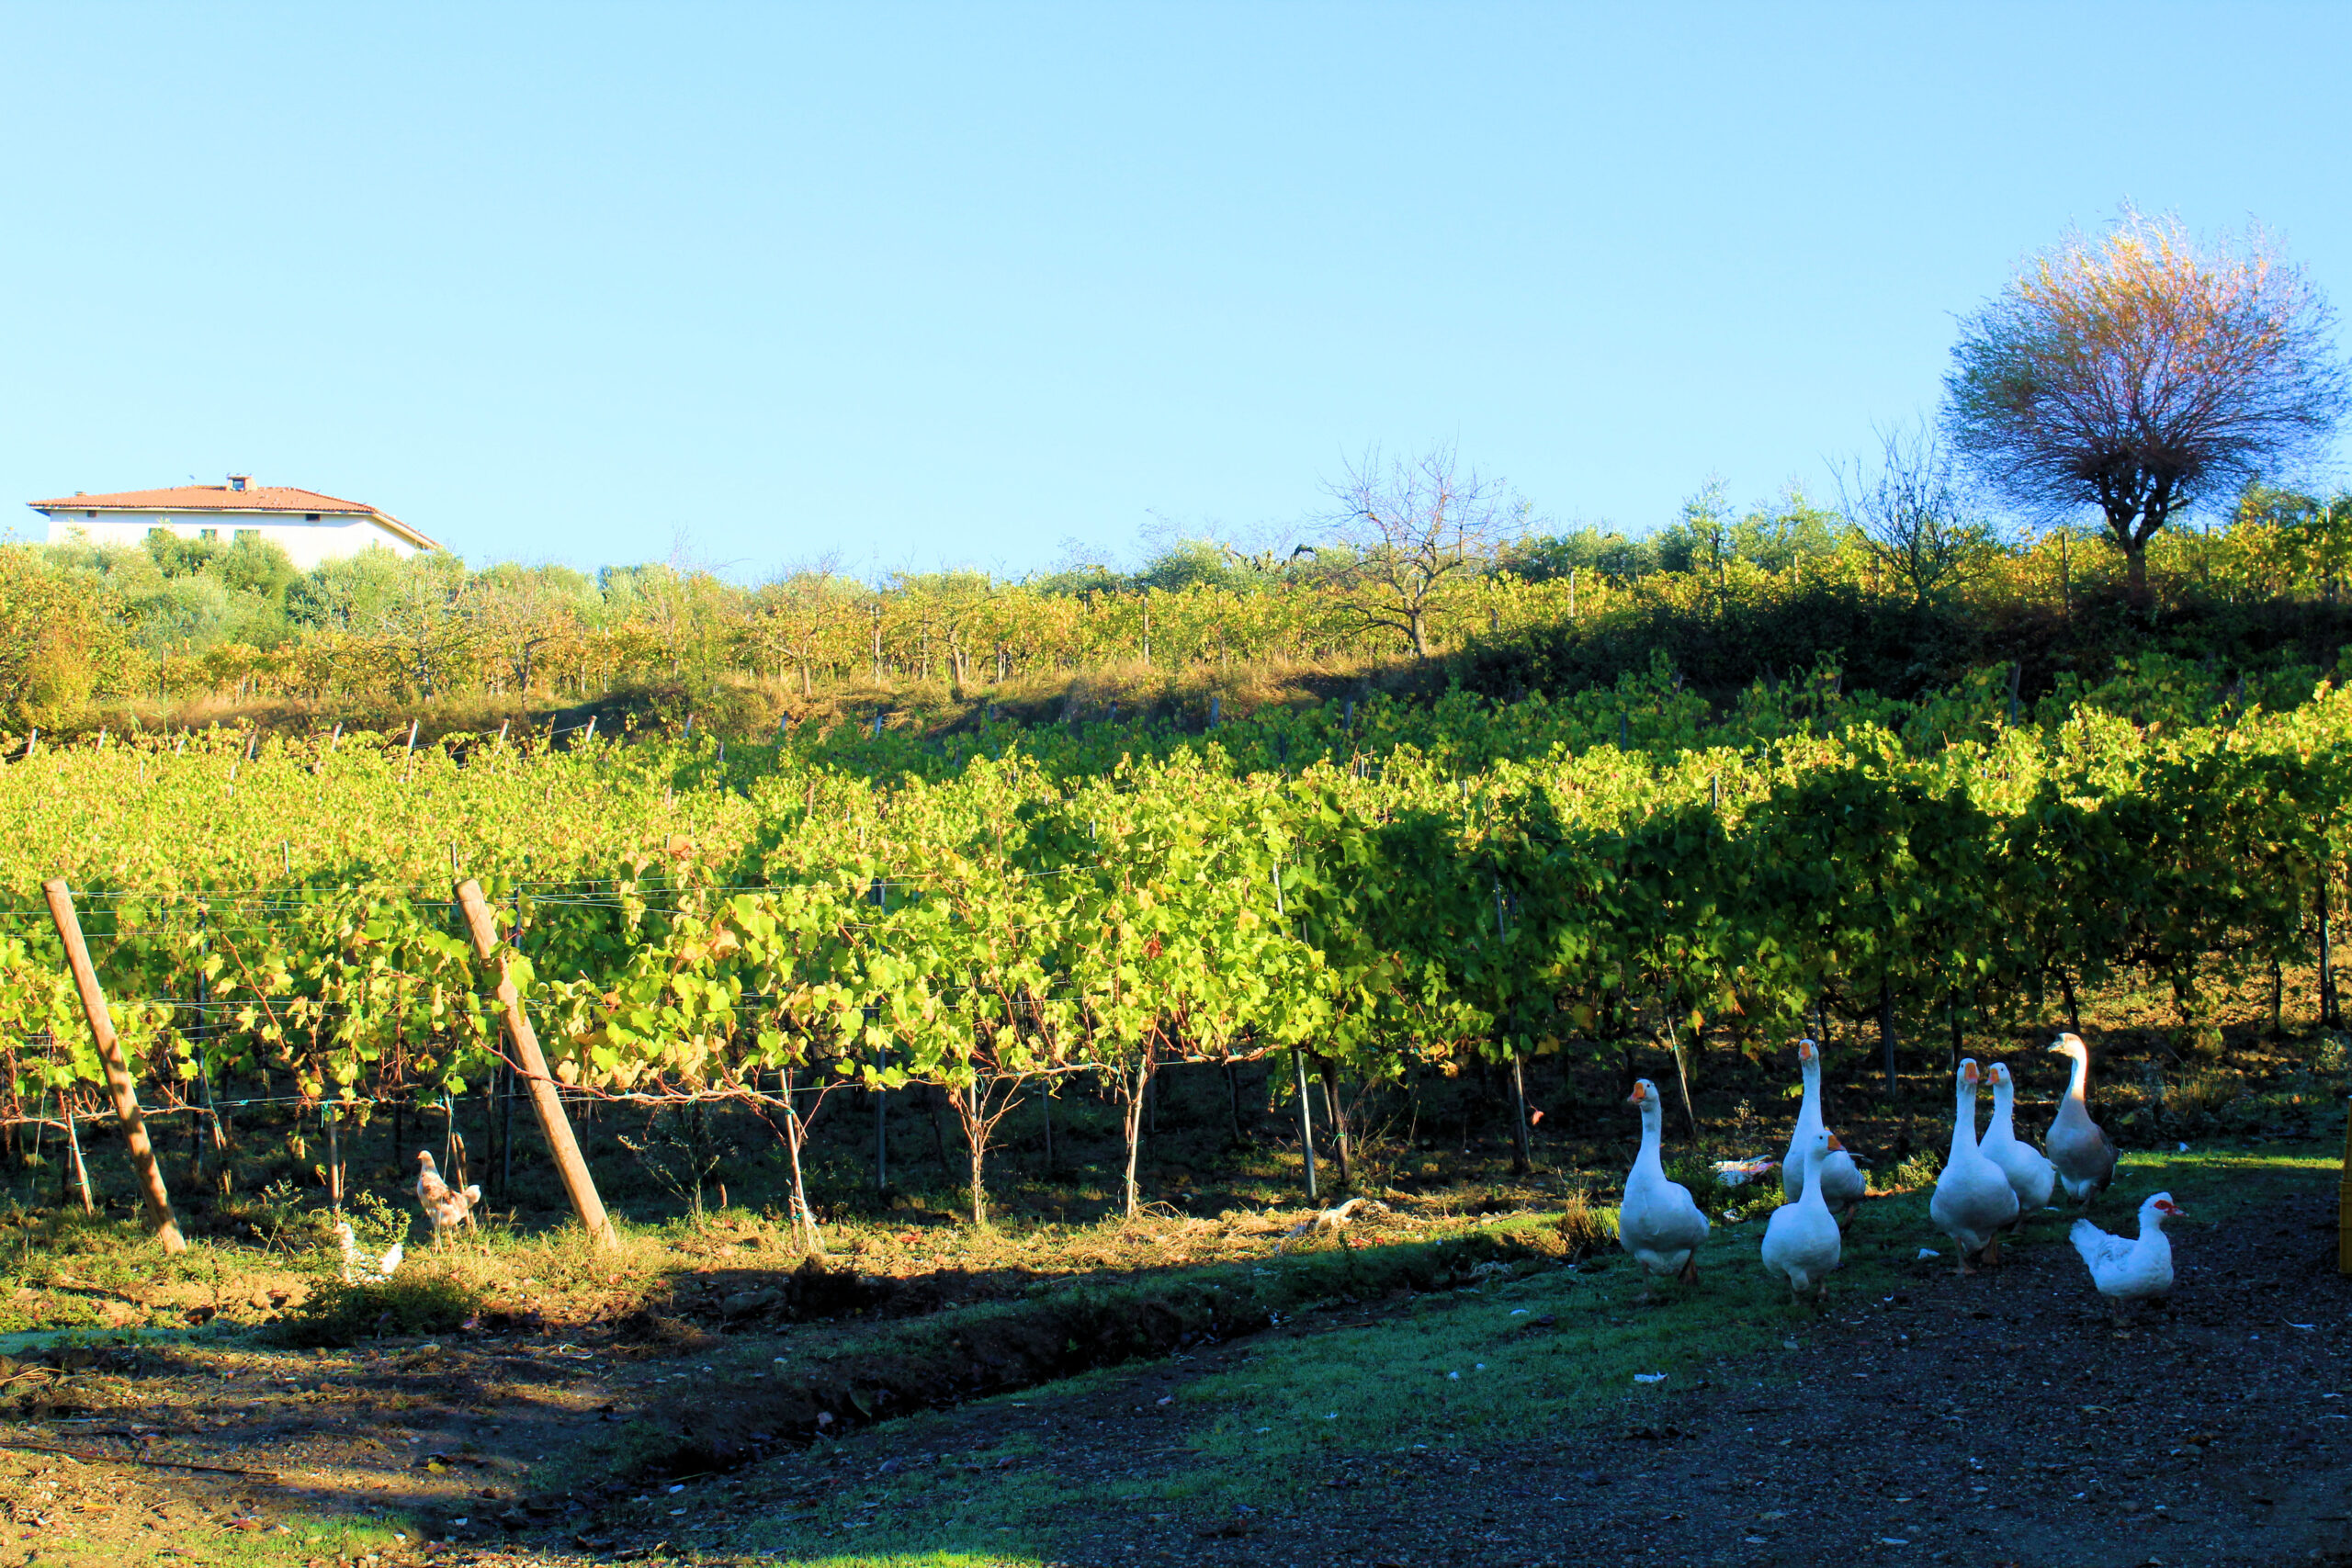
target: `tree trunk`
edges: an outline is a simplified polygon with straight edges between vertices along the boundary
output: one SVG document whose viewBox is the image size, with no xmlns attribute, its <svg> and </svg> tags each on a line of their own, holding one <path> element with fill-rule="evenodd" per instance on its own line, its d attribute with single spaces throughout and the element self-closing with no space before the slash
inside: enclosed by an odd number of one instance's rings
<svg viewBox="0 0 2352 1568">
<path fill-rule="evenodd" d="M 1889 978 L 1883 973 L 1878 1001 L 1878 1013 L 1882 1043 L 1884 1078 L 1889 1098 L 1893 1099 L 1896 1090 L 1896 1039 L 1894 1004 Z"/>
<path fill-rule="evenodd" d="M 1136 1070 L 1132 1091 L 1123 1095 L 1123 1129 L 1126 1148 L 1124 1188 L 1125 1213 L 1131 1218 L 1137 1211 L 1140 1202 L 1137 1172 L 1145 1100 L 1154 1069 L 1154 1053 L 1147 1043 Z"/>
<path fill-rule="evenodd" d="M 1224 1065 L 1224 1072 L 1228 1090 L 1232 1140 L 1235 1147 L 1244 1146 L 1250 1142 L 1244 1131 L 1239 1108 L 1240 1099 L 1237 1066 L 1229 1061 Z"/>
<path fill-rule="evenodd" d="M 1321 1079 L 1328 1116 L 1340 1168 L 1340 1183 L 1342 1190 L 1353 1190 L 1351 1149 L 1348 1125 L 1333 1065 L 1327 1061 L 1321 1067 Z"/>
<path fill-rule="evenodd" d="M 986 1228 L 984 1166 L 988 1132 L 986 1091 L 980 1076 L 976 1072 L 973 1081 L 962 1089 L 957 1107 L 967 1138 L 969 1166 L 968 1174 L 971 1202 L 971 1223 L 976 1230 Z"/>
<path fill-rule="evenodd" d="M 2323 1027 L 2333 1028 L 2340 1027 L 2340 1012 L 2333 965 L 2332 931 L 2326 883 L 2323 877 L 2317 900 L 2319 932 L 2319 984 L 2320 1021 Z"/>
<path fill-rule="evenodd" d="M 932 1085 L 924 1098 L 929 1125 L 934 1140 L 934 1151 L 944 1177 L 947 1177 L 953 1168 L 945 1153 L 944 1135 L 939 1114 L 940 1100 L 948 1092 L 938 1085 Z"/>
<path fill-rule="evenodd" d="M 2128 596 L 2134 606 L 2144 606 L 2149 603 L 2150 593 L 2148 582 L 2144 544 L 2135 545 L 2127 542 L 2123 547 L 2126 558 Z"/>
<path fill-rule="evenodd" d="M 823 1249 L 820 1233 L 807 1197 L 801 1157 L 803 1130 L 797 1110 L 792 1074 L 787 1070 L 780 1074 L 786 1112 L 787 1145 L 790 1162 L 796 1236 L 804 1222 L 809 1234 L 811 1251 L 821 1254 Z"/>
<path fill-rule="evenodd" d="M 78 1187 L 81 1204 L 85 1213 L 95 1213 L 94 1195 L 78 1136 L 74 1108 L 71 1102 L 61 1096 L 61 1105 L 64 1117 L 71 1162 L 69 1168 L 74 1182 Z"/>
</svg>

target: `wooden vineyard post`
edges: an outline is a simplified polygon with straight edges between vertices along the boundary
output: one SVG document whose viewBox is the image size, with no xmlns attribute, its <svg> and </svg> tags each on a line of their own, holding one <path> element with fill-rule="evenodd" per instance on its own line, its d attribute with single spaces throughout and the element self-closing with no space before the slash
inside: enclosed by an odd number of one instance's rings
<svg viewBox="0 0 2352 1568">
<path fill-rule="evenodd" d="M 1293 1048 L 1298 1096 L 1304 1172 L 1307 1194 L 1311 1201 L 1320 1201 L 1313 1135 L 1313 1121 L 1303 1044 Z M 1280 865 L 1277 862 L 1272 873 L 1279 924 L 1287 926 L 1287 916 Z M 1349 705 L 1351 728 L 1353 705 L 1351 700 Z"/>
<path fill-rule="evenodd" d="M 2340 1176 L 2339 1197 L 2339 1271 L 2346 1275 L 2352 1275 L 2352 1117 L 2347 1117 L 2345 1157 Z"/>
<path fill-rule="evenodd" d="M 1514 1148 L 1515 1174 L 1526 1174 L 1533 1169 L 1529 1115 L 1524 1090 L 1522 1059 L 1514 1043 L 1510 1058 L 1511 1077 L 1515 1111 Z M 1498 953 L 1507 951 L 1509 939 L 1508 912 L 1506 896 L 1498 880 L 1494 886 L 1498 922 Z"/>
<path fill-rule="evenodd" d="M 504 958 L 500 957 L 496 996 L 503 1010 L 506 1028 L 528 1087 L 542 1130 L 572 1206 L 594 1246 L 608 1247 L 617 1245 L 617 1237 L 607 1217 L 565 1114 L 558 1092 Z M 478 955 L 486 961 L 497 953 L 499 945 L 492 916 L 478 882 L 469 878 L 458 883 L 455 890 Z"/>
<path fill-rule="evenodd" d="M 147 1132 L 124 1056 L 82 933 L 66 879 L 54 877 L 43 883 L 43 892 L 67 954 L 68 962 L 106 1074 L 134 1169 L 141 1182 L 148 1218 L 166 1253 L 183 1253 L 187 1246 L 172 1212 L 163 1175 Z M 84 1176 L 85 1202 L 88 1201 L 87 1175 Z"/>
</svg>

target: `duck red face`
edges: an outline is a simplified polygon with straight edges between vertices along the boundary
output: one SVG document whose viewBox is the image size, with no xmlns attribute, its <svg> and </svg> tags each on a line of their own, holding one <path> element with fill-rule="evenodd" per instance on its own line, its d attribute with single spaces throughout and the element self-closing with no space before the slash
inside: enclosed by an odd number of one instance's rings
<svg viewBox="0 0 2352 1568">
<path fill-rule="evenodd" d="M 2169 1216 L 2183 1216 L 2187 1213 L 2184 1209 L 2167 1197 L 2156 1200 L 2152 1206 L 2158 1211 Z"/>
</svg>

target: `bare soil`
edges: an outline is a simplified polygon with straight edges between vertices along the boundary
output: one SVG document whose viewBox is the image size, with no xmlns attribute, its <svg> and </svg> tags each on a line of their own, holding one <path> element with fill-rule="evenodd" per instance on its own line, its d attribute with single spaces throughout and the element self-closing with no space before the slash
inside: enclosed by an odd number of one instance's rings
<svg viewBox="0 0 2352 1568">
<path fill-rule="evenodd" d="M 1840 1299 L 1788 1343 L 1700 1387 L 1634 1397 L 1540 1446 L 1437 1457 L 1342 1456 L 1297 1505 L 1212 1515 L 1156 1504 L 1067 1521 L 1051 1560 L 1067 1564 L 1519 1564 L 1637 1562 L 1773 1564 L 1833 1560 L 2027 1565 L 2352 1562 L 2352 1281 L 2335 1272 L 2333 1192 L 2288 1190 L 2218 1224 L 2177 1235 L 2180 1282 L 2172 1308 L 2116 1328 L 2059 1234 L 2018 1250 L 1999 1270 L 1962 1280 L 1924 1260 L 1892 1299 Z M 107 1352 L 62 1376 L 17 1369 L 24 1382 L 54 1382 L 78 1414 L 35 1416 L 5 1430 L 6 1442 L 73 1448 L 90 1458 L 0 1449 L 0 1562 L 216 1560 L 277 1542 L 298 1562 L 304 1519 L 329 1515 L 424 1520 L 440 1541 L 383 1548 L 381 1561 L 743 1561 L 736 1537 L 831 1488 L 924 1461 L 944 1440 L 882 1424 L 827 1450 L 833 1462 L 650 1481 L 594 1475 L 556 1491 L 539 1455 L 582 1454 L 632 1413 L 682 1398 L 728 1399 L 694 1346 L 613 1343 L 591 1351 L 553 1336 L 513 1336 L 458 1344 L 308 1353 L 234 1350 Z M 1231 1341 L 1187 1359 L 953 1412 L 947 1447 L 976 1450 L 1024 1434 L 1041 1439 L 1037 1481 L 1074 1488 L 1179 1476 L 1188 1465 L 1184 1405 L 1159 1403 L 1172 1387 L 1229 1366 L 1249 1345 Z M 263 1475 L 170 1470 L 155 1461 L 246 1468 Z M 1317 1333 L 1313 1315 L 1270 1334 Z"/>
</svg>

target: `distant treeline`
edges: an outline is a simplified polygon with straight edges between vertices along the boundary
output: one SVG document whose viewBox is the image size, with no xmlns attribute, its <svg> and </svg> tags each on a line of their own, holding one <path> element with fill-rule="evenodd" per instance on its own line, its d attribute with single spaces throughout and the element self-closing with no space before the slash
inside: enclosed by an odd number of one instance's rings
<svg viewBox="0 0 2352 1568">
<path fill-rule="evenodd" d="M 2149 551 L 2150 600 L 2125 597 L 2121 558 L 2101 535 L 2062 529 L 2007 542 L 1988 531 L 1932 582 L 1919 581 L 1883 541 L 1795 491 L 1740 513 L 1705 491 L 1670 526 L 1641 538 L 1595 527 L 1457 540 L 1453 556 L 1362 539 L 1250 552 L 1216 540 L 1182 540 L 1130 572 L 1089 566 L 1010 580 L 967 570 L 897 574 L 877 582 L 813 569 L 747 587 L 705 570 L 658 563 L 582 571 L 375 551 L 300 572 L 277 547 L 246 537 L 227 545 L 156 536 L 136 549 L 73 542 L 0 548 L 0 724 L 84 726 L 121 706 L 200 698 L 397 709 L 472 695 L 571 703 L 653 687 L 695 695 L 763 683 L 780 699 L 930 686 L 962 697 L 1115 671 L 1209 673 L 1269 664 L 1348 670 L 1381 662 L 1446 663 L 1448 677 L 1498 695 L 1606 682 L 1662 659 L 1704 690 L 1726 693 L 1831 660 L 1852 684 L 1907 694 L 1996 660 L 2077 668 L 2151 639 L 2175 655 L 2258 662 L 2276 652 L 2326 664 L 2345 635 L 2337 588 L 2352 547 L 2352 506 L 2255 488 L 2224 526 L 2162 534 Z M 1422 625 L 1427 657 L 1417 661 L 1408 617 Z"/>
</svg>

